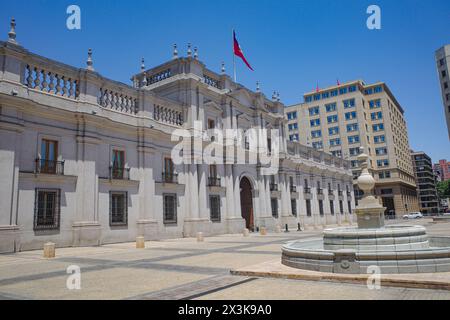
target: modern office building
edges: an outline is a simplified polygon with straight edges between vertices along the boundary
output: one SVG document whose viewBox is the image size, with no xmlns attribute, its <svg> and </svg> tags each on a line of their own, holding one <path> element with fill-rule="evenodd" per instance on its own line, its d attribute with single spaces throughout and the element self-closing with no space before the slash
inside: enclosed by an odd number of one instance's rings
<svg viewBox="0 0 450 320">
<path fill-rule="evenodd" d="M 445 159 L 440 159 L 439 162 L 433 165 L 433 169 L 434 173 L 437 177 L 437 180 L 440 181 L 445 181 L 450 180 L 450 162 L 449 162 Z"/>
<path fill-rule="evenodd" d="M 363 81 L 357 80 L 304 94 L 304 102 L 286 108 L 287 128 L 289 139 L 345 159 L 350 160 L 354 178 L 360 175 L 360 170 L 357 158 L 362 146 L 370 158 L 369 167 L 376 180 L 375 193 L 381 197 L 383 204 L 387 209 L 387 214 L 400 216 L 406 213 L 419 210 L 414 172 L 411 159 L 406 122 L 404 116 L 404 111 L 386 84 L 381 82 L 367 85 Z"/>
<path fill-rule="evenodd" d="M 436 188 L 436 177 L 433 171 L 432 161 L 430 157 L 425 153 L 420 151 L 419 152 L 411 151 L 411 155 L 412 159 L 414 172 L 416 177 L 416 181 L 419 200 L 420 211 L 424 214 L 437 214 L 439 211 L 439 200 Z"/>
<path fill-rule="evenodd" d="M 175 47 L 170 60 L 149 70 L 141 65 L 141 70 L 132 76 L 132 84 L 128 85 L 106 78 L 94 70 L 92 51 L 88 52 L 87 68 L 73 67 L 32 53 L 17 43 L 13 23 L 8 41 L 0 45 L 0 253 L 40 248 L 49 240 L 59 246 L 95 245 L 136 240 L 137 235 L 152 239 L 195 236 L 200 231 L 206 235 L 241 232 L 246 228 L 253 230 L 262 227 L 275 231 L 287 225 L 292 230 L 347 224 L 353 221 L 354 196 L 352 190 L 352 177 L 348 161 L 286 139 L 284 105 L 277 99 L 268 99 L 259 90 L 255 92 L 232 81 L 223 68 L 220 74 L 210 70 L 198 59 L 198 50 L 189 47 L 186 56 L 179 56 Z M 214 150 L 215 161 L 208 164 L 203 156 L 207 150 Z M 225 141 L 219 138 L 223 129 L 237 133 Z M 246 133 L 263 129 L 268 131 L 251 140 Z M 175 149 L 186 139 L 183 150 Z M 272 140 L 272 133 L 277 133 L 279 138 Z M 220 150 L 224 151 L 226 162 L 220 155 Z M 181 155 L 181 163 L 174 158 Z M 237 161 L 242 155 L 246 161 Z"/>
<path fill-rule="evenodd" d="M 444 46 L 436 51 L 435 55 L 439 80 L 441 87 L 445 118 L 447 123 L 449 139 L 450 139 L 450 74 L 449 76 L 450 70 L 450 44 Z"/>
</svg>

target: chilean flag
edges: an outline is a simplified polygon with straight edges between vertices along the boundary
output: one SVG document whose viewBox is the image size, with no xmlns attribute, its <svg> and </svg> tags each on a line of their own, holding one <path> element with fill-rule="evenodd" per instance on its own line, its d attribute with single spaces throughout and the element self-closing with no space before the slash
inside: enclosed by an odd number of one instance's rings
<svg viewBox="0 0 450 320">
<path fill-rule="evenodd" d="M 236 35 L 234 30 L 233 29 L 234 47 L 234 54 L 242 59 L 247 66 L 250 70 L 254 71 L 252 67 L 250 65 L 246 59 L 242 50 L 236 38 Z"/>
</svg>

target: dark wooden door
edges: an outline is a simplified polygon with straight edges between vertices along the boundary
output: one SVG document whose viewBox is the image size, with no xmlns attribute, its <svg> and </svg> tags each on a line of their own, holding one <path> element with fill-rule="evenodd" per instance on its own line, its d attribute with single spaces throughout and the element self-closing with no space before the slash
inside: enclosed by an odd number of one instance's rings
<svg viewBox="0 0 450 320">
<path fill-rule="evenodd" d="M 253 204 L 253 199 L 251 183 L 248 179 L 244 177 L 240 183 L 240 188 L 241 216 L 245 219 L 246 223 L 246 228 L 253 232 L 254 227 Z"/>
</svg>

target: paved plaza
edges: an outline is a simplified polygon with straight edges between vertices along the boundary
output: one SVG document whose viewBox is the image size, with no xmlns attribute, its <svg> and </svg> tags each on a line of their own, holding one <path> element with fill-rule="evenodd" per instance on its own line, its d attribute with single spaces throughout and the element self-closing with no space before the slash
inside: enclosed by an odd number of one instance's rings
<svg viewBox="0 0 450 320">
<path fill-rule="evenodd" d="M 379 290 L 370 290 L 364 285 L 319 281 L 309 281 L 235 276 L 230 274 L 230 270 L 275 260 L 280 258 L 280 246 L 287 241 L 297 239 L 310 239 L 320 237 L 321 230 L 314 231 L 271 233 L 265 236 L 252 233 L 248 238 L 238 234 L 205 238 L 205 242 L 198 242 L 193 238 L 189 238 L 146 242 L 146 249 L 136 249 L 134 243 L 113 244 L 99 247 L 67 248 L 57 249 L 56 259 L 44 259 L 42 250 L 0 255 L 0 299 L 388 299 L 450 299 L 450 291 L 438 290 L 383 287 Z M 73 264 L 81 268 L 81 290 L 67 290 L 66 282 L 69 276 L 66 269 Z M 430 235 L 450 235 L 450 223 L 433 224 L 427 219 L 407 223 L 419 223 L 426 226 Z"/>
</svg>

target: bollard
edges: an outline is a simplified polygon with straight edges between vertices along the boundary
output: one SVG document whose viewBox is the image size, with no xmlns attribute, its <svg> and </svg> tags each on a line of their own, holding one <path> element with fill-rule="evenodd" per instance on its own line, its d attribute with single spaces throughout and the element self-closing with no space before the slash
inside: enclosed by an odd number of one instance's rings
<svg viewBox="0 0 450 320">
<path fill-rule="evenodd" d="M 260 235 L 266 235 L 267 233 L 266 228 L 264 227 L 260 227 Z"/>
<path fill-rule="evenodd" d="M 55 243 L 49 242 L 48 242 L 44 244 L 44 258 L 55 258 Z"/>
<path fill-rule="evenodd" d="M 288 224 L 285 224 L 285 230 L 286 234 L 288 231 L 289 233 Z"/>
<path fill-rule="evenodd" d="M 203 234 L 202 232 L 198 232 L 197 235 L 197 242 L 203 242 L 204 240 Z"/>
<path fill-rule="evenodd" d="M 279 233 L 281 232 L 281 227 L 282 226 L 278 225 L 276 227 L 276 232 Z"/>
<path fill-rule="evenodd" d="M 145 247 L 145 240 L 144 236 L 138 236 L 136 239 L 136 248 L 139 249 L 144 249 Z"/>
<path fill-rule="evenodd" d="M 298 223 L 298 227 L 297 231 L 301 231 L 301 227 L 300 223 Z"/>
<path fill-rule="evenodd" d="M 244 237 L 248 237 L 249 235 L 249 229 L 245 228 L 243 231 L 243 235 Z"/>
</svg>

